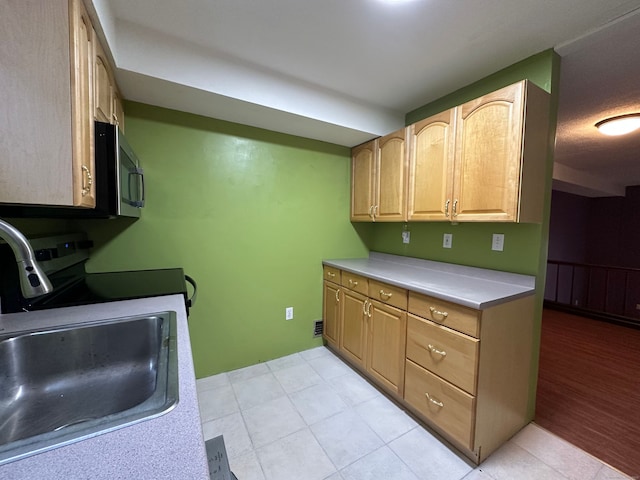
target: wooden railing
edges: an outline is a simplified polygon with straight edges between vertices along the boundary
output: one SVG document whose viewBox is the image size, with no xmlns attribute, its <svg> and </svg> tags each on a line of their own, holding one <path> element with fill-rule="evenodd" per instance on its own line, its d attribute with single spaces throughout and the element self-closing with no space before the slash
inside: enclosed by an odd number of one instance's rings
<svg viewBox="0 0 640 480">
<path fill-rule="evenodd" d="M 545 303 L 558 305 L 586 311 L 607 314 L 640 320 L 640 269 L 577 263 L 549 260 L 547 267 L 547 278 L 545 288 Z"/>
</svg>

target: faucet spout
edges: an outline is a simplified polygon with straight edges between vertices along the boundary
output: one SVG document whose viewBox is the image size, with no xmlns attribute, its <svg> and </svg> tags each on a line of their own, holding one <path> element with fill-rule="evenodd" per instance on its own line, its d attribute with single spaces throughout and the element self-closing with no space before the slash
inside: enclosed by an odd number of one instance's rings
<svg viewBox="0 0 640 480">
<path fill-rule="evenodd" d="M 11 248 L 15 256 L 18 267 L 18 272 L 20 280 L 20 285 L 22 293 L 25 298 L 31 298 L 49 293 L 54 290 L 51 283 L 35 259 L 35 255 L 31 246 L 21 232 L 10 224 L 0 219 L 0 237 L 4 239 Z"/>
</svg>

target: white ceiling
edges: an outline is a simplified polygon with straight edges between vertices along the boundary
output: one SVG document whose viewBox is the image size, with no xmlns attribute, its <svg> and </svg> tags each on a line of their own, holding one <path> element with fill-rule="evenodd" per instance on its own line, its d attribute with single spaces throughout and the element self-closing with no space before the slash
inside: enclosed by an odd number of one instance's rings
<svg viewBox="0 0 640 480">
<path fill-rule="evenodd" d="M 630 108 L 640 111 L 640 62 L 636 61 L 640 45 L 640 29 L 639 0 L 408 0 L 403 3 L 377 0 L 91 0 L 116 64 L 118 82 L 125 98 L 348 146 L 352 146 L 402 127 L 406 113 L 540 51 L 554 47 L 563 56 L 560 96 L 560 123 L 556 154 L 558 189 L 578 183 L 587 186 L 586 194 L 620 194 L 624 185 L 640 184 L 640 166 L 625 167 L 623 176 L 611 175 L 621 165 L 627 165 L 638 149 L 639 136 L 607 141 L 592 136 L 594 119 Z M 615 76 L 615 91 L 603 88 Z M 616 154 L 618 143 L 626 148 Z"/>
</svg>

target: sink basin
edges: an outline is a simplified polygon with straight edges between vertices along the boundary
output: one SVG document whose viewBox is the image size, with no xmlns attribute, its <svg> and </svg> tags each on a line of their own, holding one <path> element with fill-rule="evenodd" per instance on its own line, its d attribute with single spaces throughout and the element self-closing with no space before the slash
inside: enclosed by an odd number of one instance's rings
<svg viewBox="0 0 640 480">
<path fill-rule="evenodd" d="M 164 312 L 145 315 L 79 324 L 43 330 L 15 332 L 0 338 L 0 464 L 84 439 L 160 415 L 169 411 L 178 402 L 178 380 L 175 312 Z"/>
</svg>

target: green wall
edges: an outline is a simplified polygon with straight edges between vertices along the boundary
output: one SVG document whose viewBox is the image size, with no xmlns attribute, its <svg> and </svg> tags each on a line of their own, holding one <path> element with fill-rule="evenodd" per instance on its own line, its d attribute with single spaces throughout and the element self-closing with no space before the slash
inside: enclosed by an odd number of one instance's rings
<svg viewBox="0 0 640 480">
<path fill-rule="evenodd" d="M 80 223 L 98 243 L 88 268 L 93 271 L 181 267 L 198 282 L 198 298 L 189 320 L 196 374 L 201 377 L 253 364 L 320 345 L 321 339 L 313 337 L 314 321 L 322 318 L 322 258 L 366 257 L 368 249 L 349 221 L 349 148 L 136 103 L 126 103 L 126 131 L 128 139 L 143 164 L 146 180 L 147 205 L 140 220 L 85 221 Z M 294 306 L 294 320 L 285 321 L 285 307 Z"/>
<path fill-rule="evenodd" d="M 546 160 L 547 174 L 544 222 L 539 224 L 469 223 L 456 225 L 435 222 L 406 224 L 411 232 L 411 244 L 403 245 L 401 236 L 404 225 L 396 223 L 378 223 L 373 228 L 371 241 L 369 245 L 371 250 L 452 263 L 506 271 L 536 276 L 536 306 L 533 342 L 533 368 L 530 380 L 531 390 L 529 414 L 533 419 L 535 408 L 535 395 L 537 380 L 541 320 L 546 269 L 553 160 L 553 148 L 555 135 L 560 65 L 560 57 L 552 50 L 547 50 L 522 61 L 481 80 L 406 114 L 407 125 L 523 79 L 528 79 L 551 94 L 549 145 L 548 155 Z M 501 233 L 505 235 L 503 252 L 491 251 L 492 233 Z M 442 249 L 443 233 L 453 233 L 452 249 Z"/>
</svg>

